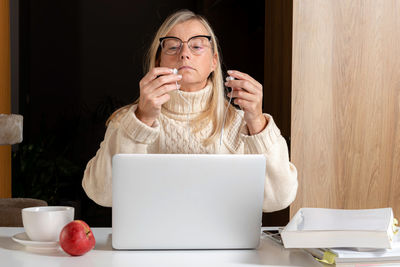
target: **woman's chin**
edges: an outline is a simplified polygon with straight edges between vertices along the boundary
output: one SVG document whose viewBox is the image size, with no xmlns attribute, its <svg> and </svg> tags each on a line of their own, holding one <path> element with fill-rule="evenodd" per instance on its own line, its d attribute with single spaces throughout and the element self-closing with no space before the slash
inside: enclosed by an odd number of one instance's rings
<svg viewBox="0 0 400 267">
<path fill-rule="evenodd" d="M 182 81 L 180 82 L 179 82 L 181 86 L 180 87 L 182 91 L 192 92 L 201 90 L 202 89 L 207 85 L 207 82 L 197 81 Z"/>
</svg>

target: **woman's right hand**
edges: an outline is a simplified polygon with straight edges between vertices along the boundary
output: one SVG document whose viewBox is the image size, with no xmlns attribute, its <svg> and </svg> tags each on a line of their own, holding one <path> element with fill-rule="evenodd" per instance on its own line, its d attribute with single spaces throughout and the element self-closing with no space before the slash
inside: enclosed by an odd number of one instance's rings
<svg viewBox="0 0 400 267">
<path fill-rule="evenodd" d="M 168 92 L 179 89 L 179 83 L 177 89 L 177 84 L 176 82 L 182 79 L 182 76 L 177 74 L 173 74 L 173 69 L 165 67 L 157 67 L 150 70 L 142 79 L 139 83 L 140 89 L 140 94 L 138 106 L 135 112 L 137 118 L 149 126 L 152 126 L 155 120 L 157 119 L 161 112 L 161 106 L 170 99 Z"/>
</svg>

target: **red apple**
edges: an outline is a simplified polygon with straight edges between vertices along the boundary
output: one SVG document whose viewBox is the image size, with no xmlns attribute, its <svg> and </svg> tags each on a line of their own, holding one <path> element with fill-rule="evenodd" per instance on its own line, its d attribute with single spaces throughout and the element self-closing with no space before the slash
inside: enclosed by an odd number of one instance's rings
<svg viewBox="0 0 400 267">
<path fill-rule="evenodd" d="M 67 253 L 73 256 L 79 256 L 84 254 L 94 248 L 95 244 L 95 239 L 93 234 L 89 226 L 83 221 L 79 220 L 75 220 L 65 225 L 60 234 L 59 241 L 60 239 L 60 244 L 63 250 Z"/>
</svg>

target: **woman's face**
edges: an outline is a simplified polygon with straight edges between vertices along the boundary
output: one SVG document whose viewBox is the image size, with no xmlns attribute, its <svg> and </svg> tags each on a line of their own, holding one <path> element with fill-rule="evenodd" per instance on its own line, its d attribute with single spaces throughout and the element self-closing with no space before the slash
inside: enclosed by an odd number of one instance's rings
<svg viewBox="0 0 400 267">
<path fill-rule="evenodd" d="M 205 27 L 197 20 L 190 20 L 176 25 L 168 32 L 166 36 L 171 37 L 176 37 L 184 42 L 179 52 L 174 55 L 168 55 L 162 51 L 160 57 L 160 61 L 159 63 L 160 67 L 178 68 L 178 73 L 182 75 L 182 79 L 180 82 L 182 91 L 197 91 L 203 89 L 206 85 L 209 74 L 215 69 L 217 62 L 217 54 L 212 52 L 212 45 L 209 41 L 202 54 L 196 55 L 189 49 L 187 42 L 191 37 L 201 35 L 209 35 L 209 34 Z"/>
</svg>

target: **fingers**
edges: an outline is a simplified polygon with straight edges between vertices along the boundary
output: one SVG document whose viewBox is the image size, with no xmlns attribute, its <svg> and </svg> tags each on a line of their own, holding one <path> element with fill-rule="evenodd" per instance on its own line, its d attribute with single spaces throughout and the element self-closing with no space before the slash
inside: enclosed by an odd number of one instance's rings
<svg viewBox="0 0 400 267">
<path fill-rule="evenodd" d="M 249 93 L 246 91 L 241 89 L 237 89 L 235 88 L 234 90 L 229 93 L 228 92 L 228 97 L 237 98 L 249 101 L 257 101 L 257 99 L 258 99 L 256 95 Z"/>
<path fill-rule="evenodd" d="M 180 84 L 172 83 L 174 84 L 166 84 L 158 88 L 151 93 L 150 96 L 159 97 L 163 95 L 168 93 L 168 92 L 176 90 L 180 88 Z"/>
<path fill-rule="evenodd" d="M 142 79 L 139 84 L 141 88 L 145 86 L 152 81 L 158 77 L 158 76 L 163 75 L 171 74 L 173 73 L 173 69 L 165 67 L 158 67 L 151 69 Z"/>
<path fill-rule="evenodd" d="M 157 105 L 160 106 L 162 105 L 170 99 L 170 95 L 166 93 L 166 94 L 161 95 L 156 98 L 156 100 L 155 100 Z"/>
<path fill-rule="evenodd" d="M 175 89 L 179 89 L 180 87 L 177 82 L 182 79 L 182 76 L 177 74 L 172 74 L 172 69 L 162 67 L 164 68 L 154 68 L 147 73 L 143 79 L 139 82 L 140 88 L 140 94 L 147 97 L 151 95 L 158 96 Z M 169 84 L 171 86 L 165 86 Z M 157 92 L 160 91 L 162 92 Z"/>
<path fill-rule="evenodd" d="M 148 84 L 149 86 L 151 83 L 151 87 L 156 89 L 166 84 L 173 84 L 175 87 L 175 89 L 179 89 L 177 88 L 176 87 L 176 82 L 182 79 L 182 75 L 178 74 L 170 74 L 168 75 L 164 75 L 157 78 Z"/>
<path fill-rule="evenodd" d="M 227 96 L 235 98 L 239 98 L 244 100 L 258 102 L 262 102 L 263 92 L 261 84 L 259 83 L 247 74 L 237 71 L 228 71 L 231 77 L 235 77 L 236 80 L 227 79 L 225 85 L 232 88 L 232 92 Z"/>
<path fill-rule="evenodd" d="M 246 112 L 246 111 L 256 109 L 256 104 L 252 101 L 250 101 L 242 99 L 235 99 L 234 102 L 236 105 L 240 106 L 241 109 Z"/>
<path fill-rule="evenodd" d="M 263 94 L 262 86 L 261 84 L 257 82 L 257 81 L 247 74 L 241 72 L 235 71 L 228 71 L 228 74 L 232 77 L 236 78 L 236 80 L 229 80 L 224 84 L 229 87 L 230 87 L 234 90 L 242 89 L 245 90 L 250 93 L 256 95 L 260 98 L 262 98 L 262 92 Z"/>
<path fill-rule="evenodd" d="M 250 125 L 249 129 L 255 124 L 257 124 L 258 119 L 262 113 L 263 92 L 262 85 L 250 76 L 247 74 L 237 71 L 228 71 L 228 74 L 232 77 L 236 78 L 235 80 L 227 79 L 225 85 L 232 88 L 232 91 L 227 96 L 234 98 L 234 104 L 238 105 L 244 112 L 244 118 L 248 126 Z"/>
<path fill-rule="evenodd" d="M 228 73 L 231 76 L 238 79 L 239 80 L 247 80 L 252 83 L 255 87 L 259 88 L 261 87 L 262 89 L 262 85 L 257 81 L 249 75 L 236 70 L 229 70 Z"/>
<path fill-rule="evenodd" d="M 242 89 L 248 91 L 248 92 L 253 94 L 257 94 L 260 92 L 262 92 L 262 86 L 260 90 L 260 88 L 258 88 L 252 83 L 247 80 L 233 80 L 225 82 L 225 85 L 232 88 L 233 89 L 237 89 L 235 90 Z"/>
</svg>

